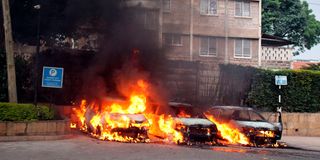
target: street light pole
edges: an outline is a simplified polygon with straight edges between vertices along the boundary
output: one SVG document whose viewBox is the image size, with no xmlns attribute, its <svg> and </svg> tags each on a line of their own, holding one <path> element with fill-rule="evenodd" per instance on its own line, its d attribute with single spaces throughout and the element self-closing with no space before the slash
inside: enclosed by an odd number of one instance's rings
<svg viewBox="0 0 320 160">
<path fill-rule="evenodd" d="M 37 44 L 36 48 L 35 63 L 35 68 L 34 75 L 35 73 L 34 82 L 34 105 L 37 106 L 38 98 L 38 77 L 39 60 L 40 44 L 40 27 L 41 6 L 40 4 L 34 6 L 34 9 L 38 10 L 37 25 Z"/>
<path fill-rule="evenodd" d="M 17 98 L 16 79 L 15 65 L 14 56 L 13 43 L 12 32 L 11 23 L 10 10 L 9 1 L 7 0 L 2 0 L 3 19 L 4 23 L 5 43 L 5 44 L 7 67 L 8 92 L 9 102 L 12 102 L 17 103 Z"/>
</svg>

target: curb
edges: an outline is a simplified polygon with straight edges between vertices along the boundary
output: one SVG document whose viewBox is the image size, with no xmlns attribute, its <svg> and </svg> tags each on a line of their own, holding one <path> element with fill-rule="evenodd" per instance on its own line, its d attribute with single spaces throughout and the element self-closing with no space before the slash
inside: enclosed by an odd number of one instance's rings
<svg viewBox="0 0 320 160">
<path fill-rule="evenodd" d="M 51 135 L 35 136 L 0 136 L 0 142 L 7 142 L 24 141 L 45 141 L 56 140 L 69 139 L 75 137 L 75 135 L 67 134 L 69 135 Z"/>
</svg>

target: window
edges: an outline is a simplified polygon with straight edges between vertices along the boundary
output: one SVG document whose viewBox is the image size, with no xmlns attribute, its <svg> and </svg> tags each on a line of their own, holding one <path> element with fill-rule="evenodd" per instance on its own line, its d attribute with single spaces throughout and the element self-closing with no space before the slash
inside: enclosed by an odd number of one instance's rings
<svg viewBox="0 0 320 160">
<path fill-rule="evenodd" d="M 216 56 L 217 54 L 217 39 L 213 37 L 200 37 L 200 56 Z"/>
<path fill-rule="evenodd" d="M 163 5 L 162 3 L 163 7 L 163 11 L 166 12 L 170 12 L 171 8 L 171 0 L 163 0 Z"/>
<path fill-rule="evenodd" d="M 235 57 L 238 58 L 251 58 L 251 41 L 247 39 L 236 39 L 235 42 Z"/>
<path fill-rule="evenodd" d="M 216 15 L 217 13 L 217 0 L 201 0 L 200 3 L 200 14 L 205 15 Z"/>
<path fill-rule="evenodd" d="M 144 27 L 144 29 L 151 30 L 155 30 L 157 28 L 158 24 L 158 20 L 157 15 L 155 11 L 143 10 L 137 12 L 134 12 L 133 18 L 138 22 L 136 23 L 138 23 Z"/>
<path fill-rule="evenodd" d="M 164 41 L 166 45 L 177 46 L 182 46 L 182 36 L 178 34 L 168 34 L 164 35 Z"/>
<path fill-rule="evenodd" d="M 235 5 L 235 15 L 238 16 L 249 17 L 250 15 L 250 1 L 248 0 L 236 0 Z"/>
<path fill-rule="evenodd" d="M 232 114 L 231 118 L 234 120 L 245 121 L 250 121 L 250 118 L 247 110 L 235 110 Z"/>
<path fill-rule="evenodd" d="M 144 16 L 145 20 L 144 21 L 144 28 L 147 29 L 152 29 L 150 30 L 156 29 L 157 25 L 157 16 L 155 12 L 151 11 L 145 11 Z"/>
<path fill-rule="evenodd" d="M 254 111 L 249 111 L 250 119 L 252 121 L 261 121 L 265 122 L 266 121 L 265 118 L 258 113 Z"/>
</svg>

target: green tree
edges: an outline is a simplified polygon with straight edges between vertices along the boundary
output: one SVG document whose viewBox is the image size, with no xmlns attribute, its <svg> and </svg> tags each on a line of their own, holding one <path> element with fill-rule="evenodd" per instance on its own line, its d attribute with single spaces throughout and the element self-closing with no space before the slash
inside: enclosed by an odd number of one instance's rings
<svg viewBox="0 0 320 160">
<path fill-rule="evenodd" d="M 296 0 L 263 0 L 262 25 L 262 32 L 265 33 L 285 38 L 294 42 L 294 45 L 300 50 L 296 54 L 303 52 L 305 49 L 309 49 L 316 45 L 316 44 L 320 43 L 320 22 L 316 20 L 315 16 L 309 8 L 308 3 L 304 1 Z"/>
</svg>

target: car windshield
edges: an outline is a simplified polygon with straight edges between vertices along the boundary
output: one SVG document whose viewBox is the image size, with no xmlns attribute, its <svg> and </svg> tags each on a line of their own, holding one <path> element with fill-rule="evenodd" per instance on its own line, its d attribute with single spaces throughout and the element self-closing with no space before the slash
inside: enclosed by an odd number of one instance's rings
<svg viewBox="0 0 320 160">
<path fill-rule="evenodd" d="M 265 121 L 265 119 L 259 114 L 258 113 L 251 110 L 234 110 L 234 112 L 232 114 L 231 119 L 242 121 Z"/>
<path fill-rule="evenodd" d="M 215 115 L 217 117 L 221 120 L 232 120 L 230 119 L 241 121 L 266 121 L 265 118 L 258 113 L 252 110 L 242 109 L 213 109 L 215 110 L 211 110 L 211 114 Z"/>
</svg>

